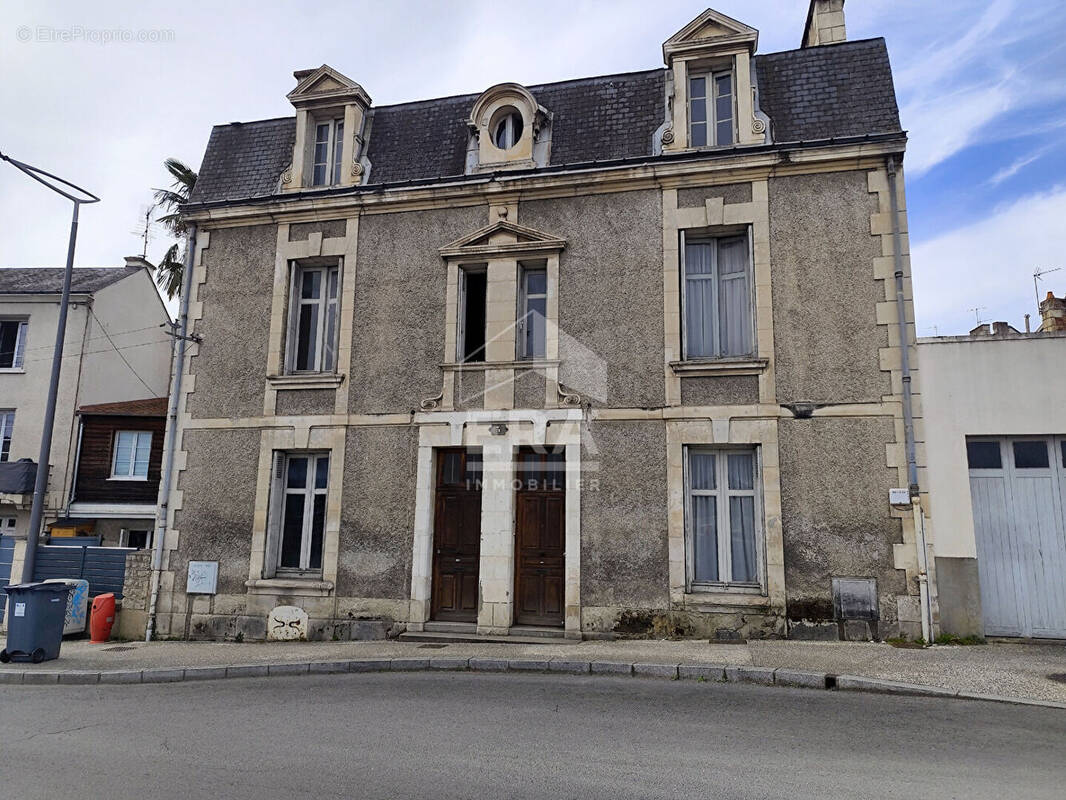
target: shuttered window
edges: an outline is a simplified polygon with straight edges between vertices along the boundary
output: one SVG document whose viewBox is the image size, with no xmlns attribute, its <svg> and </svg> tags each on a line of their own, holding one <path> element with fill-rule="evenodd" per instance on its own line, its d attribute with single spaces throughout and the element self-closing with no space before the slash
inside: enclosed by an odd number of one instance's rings
<svg viewBox="0 0 1066 800">
<path fill-rule="evenodd" d="M 753 354 L 752 286 L 748 239 L 747 235 L 712 238 L 691 237 L 683 235 L 683 275 L 684 341 L 685 357 L 691 359 L 745 356 Z"/>
</svg>

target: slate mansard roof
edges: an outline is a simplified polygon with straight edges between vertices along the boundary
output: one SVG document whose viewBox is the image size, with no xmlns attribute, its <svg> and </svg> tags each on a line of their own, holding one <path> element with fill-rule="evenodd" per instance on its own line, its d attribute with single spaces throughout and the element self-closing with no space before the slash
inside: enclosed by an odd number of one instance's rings
<svg viewBox="0 0 1066 800">
<path fill-rule="evenodd" d="M 44 267 L 27 267 L 25 268 L 0 268 L 0 294 L 58 294 L 62 292 L 64 268 Z M 98 268 L 73 268 L 70 292 L 80 294 L 91 294 L 140 271 L 141 267 L 102 267 Z"/>
<path fill-rule="evenodd" d="M 776 144 L 902 133 L 885 40 L 877 38 L 754 56 L 753 64 L 759 88 L 759 107 L 771 120 L 772 141 Z M 665 121 L 665 69 L 654 70 L 527 87 L 540 104 L 553 113 L 550 167 L 639 159 L 652 160 L 653 133 Z M 468 137 L 467 119 L 478 94 L 467 95 L 372 108 L 366 155 L 371 165 L 367 187 L 463 177 Z M 295 140 L 295 117 L 216 126 L 212 131 L 190 205 L 236 201 L 277 195 L 280 175 L 290 163 Z"/>
</svg>

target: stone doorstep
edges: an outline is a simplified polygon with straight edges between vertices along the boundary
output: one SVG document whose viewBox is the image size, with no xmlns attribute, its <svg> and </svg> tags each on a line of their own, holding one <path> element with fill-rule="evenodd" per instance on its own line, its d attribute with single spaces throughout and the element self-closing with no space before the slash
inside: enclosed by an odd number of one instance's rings
<svg viewBox="0 0 1066 800">
<path fill-rule="evenodd" d="M 0 670 L 0 685 L 80 685 L 162 683 L 220 679 L 354 672 L 456 670 L 533 672 L 571 674 L 628 675 L 667 679 L 707 680 L 800 688 L 823 689 L 962 699 L 1066 709 L 1066 702 L 983 694 L 883 679 L 776 668 L 734 665 L 643 663 L 557 659 L 498 659 L 473 657 L 467 658 L 391 658 L 219 666 L 164 668 L 147 668 L 142 670 L 60 671 Z"/>
</svg>

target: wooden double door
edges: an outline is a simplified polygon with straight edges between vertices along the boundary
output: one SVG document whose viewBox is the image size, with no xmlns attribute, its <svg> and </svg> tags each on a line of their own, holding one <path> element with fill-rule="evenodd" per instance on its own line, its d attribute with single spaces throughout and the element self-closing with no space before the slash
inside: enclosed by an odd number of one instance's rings
<svg viewBox="0 0 1066 800">
<path fill-rule="evenodd" d="M 565 460 L 562 454 L 521 450 L 516 465 L 514 623 L 519 624 L 562 627 L 564 623 L 565 555 Z M 437 450 L 431 617 L 436 621 L 476 622 L 478 608 L 482 486 L 481 456 L 478 451 L 451 448 Z"/>
<path fill-rule="evenodd" d="M 442 449 L 437 452 L 431 616 L 434 620 L 460 622 L 477 622 L 481 520 L 482 478 L 480 453 L 461 449 Z"/>
<path fill-rule="evenodd" d="M 519 487 L 516 492 L 515 590 L 515 623 L 520 624 L 560 627 L 564 624 L 565 554 L 565 458 L 562 453 L 524 451 L 519 451 L 516 476 Z"/>
</svg>

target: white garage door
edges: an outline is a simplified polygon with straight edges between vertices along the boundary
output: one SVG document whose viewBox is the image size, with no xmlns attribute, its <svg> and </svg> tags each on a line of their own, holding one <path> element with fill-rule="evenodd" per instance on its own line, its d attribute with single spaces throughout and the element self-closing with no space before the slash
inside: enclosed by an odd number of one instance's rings
<svg viewBox="0 0 1066 800">
<path fill-rule="evenodd" d="M 1066 638 L 1066 437 L 1015 437 L 1007 438 L 972 438 L 967 441 L 969 470 L 984 621 L 987 635 Z"/>
</svg>

